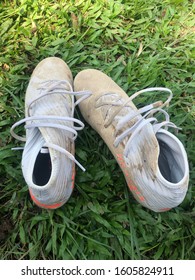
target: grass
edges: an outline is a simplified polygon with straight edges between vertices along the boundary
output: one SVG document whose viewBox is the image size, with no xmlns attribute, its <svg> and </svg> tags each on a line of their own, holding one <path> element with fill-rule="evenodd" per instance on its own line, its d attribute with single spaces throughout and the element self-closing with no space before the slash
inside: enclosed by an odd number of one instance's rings
<svg viewBox="0 0 195 280">
<path fill-rule="evenodd" d="M 195 259 L 195 150 L 195 127 L 194 64 L 195 60 L 194 45 L 194 1 L 178 0 L 120 0 L 116 1 L 110 0 L 73 0 L 67 1 L 5 0 L 0 3 L 0 111 L 0 232 L 0 259 Z M 76 188 L 68 203 L 61 208 L 54 211 L 42 210 L 35 206 L 29 198 L 28 190 L 22 175 L 20 164 L 21 160 L 21 153 L 10 149 L 20 144 L 11 138 L 9 130 L 14 122 L 24 117 L 24 95 L 31 73 L 39 61 L 48 56 L 57 56 L 65 60 L 75 76 L 79 71 L 90 67 L 102 70 L 110 76 L 129 94 L 148 86 L 166 86 L 172 89 L 174 96 L 169 111 L 172 121 L 184 129 L 177 135 L 184 144 L 188 155 L 190 167 L 190 179 L 189 190 L 183 204 L 166 213 L 155 213 L 140 206 L 132 197 L 128 190 L 122 173 L 108 149 L 98 135 L 87 124 L 84 130 L 80 133 L 76 143 L 76 156 L 88 171 L 84 173 L 77 168 Z M 76 115 L 82 118 L 77 109 Z"/>
</svg>

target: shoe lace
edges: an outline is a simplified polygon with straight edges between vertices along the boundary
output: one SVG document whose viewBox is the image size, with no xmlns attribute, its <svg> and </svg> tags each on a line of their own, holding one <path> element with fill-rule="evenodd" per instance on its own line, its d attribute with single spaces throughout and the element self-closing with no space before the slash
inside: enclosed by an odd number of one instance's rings
<svg viewBox="0 0 195 280">
<path fill-rule="evenodd" d="M 42 83 L 39 89 L 41 95 L 37 98 L 32 101 L 28 104 L 27 117 L 24 118 L 17 122 L 11 127 L 10 132 L 13 137 L 19 141 L 26 142 L 26 137 L 22 137 L 14 132 L 15 128 L 26 122 L 31 122 L 23 127 L 26 129 L 45 127 L 55 128 L 67 131 L 67 137 L 74 141 L 77 137 L 78 133 L 76 132 L 84 128 L 84 123 L 77 119 L 73 117 L 74 115 L 74 110 L 77 105 L 84 100 L 89 97 L 91 93 L 87 91 L 74 92 L 72 86 L 68 81 L 64 80 L 49 80 Z M 72 105 L 71 112 L 71 117 L 65 117 L 53 115 L 48 115 L 30 116 L 30 110 L 33 104 L 43 98 L 54 94 L 59 94 L 63 96 L 67 95 L 71 96 L 73 107 Z M 49 148 L 51 148 L 64 154 L 70 159 L 76 163 L 84 172 L 85 169 L 75 158 L 72 154 L 65 149 L 53 143 L 45 142 L 43 146 Z M 56 121 L 75 123 L 77 124 L 77 126 L 73 125 L 68 126 L 63 124 L 56 123 Z M 74 101 L 74 96 L 81 96 L 75 103 Z M 24 147 L 20 147 L 16 148 L 12 148 L 12 150 L 17 150 L 24 149 Z M 65 99 L 67 107 L 67 100 Z M 45 119 L 48 122 L 44 122 Z"/>
<path fill-rule="evenodd" d="M 108 111 L 105 115 L 110 117 L 106 120 L 104 125 L 106 128 L 110 126 L 115 118 L 117 117 L 117 124 L 115 128 L 115 135 L 117 135 L 114 142 L 114 146 L 116 147 L 128 136 L 130 136 L 125 146 L 124 152 L 124 156 L 127 158 L 130 147 L 131 142 L 141 129 L 149 123 L 153 124 L 153 129 L 155 134 L 161 129 L 159 128 L 165 127 L 166 131 L 170 127 L 175 128 L 173 129 L 180 130 L 174 123 L 170 122 L 169 114 L 162 108 L 168 106 L 173 96 L 173 94 L 171 90 L 167 88 L 163 87 L 153 87 L 151 88 L 147 88 L 139 91 L 130 96 L 128 100 L 123 104 L 108 102 L 101 100 L 96 101 L 100 101 L 96 106 L 96 108 L 106 105 L 111 105 L 108 110 L 113 106 L 119 107 L 109 116 Z M 161 101 L 161 100 L 145 106 L 141 108 L 136 111 L 132 111 L 124 116 L 117 116 L 124 107 L 128 106 L 128 103 L 140 95 L 147 92 L 153 92 L 155 91 L 165 92 L 169 94 L 168 98 L 165 102 Z M 154 115 L 159 112 L 165 116 L 165 120 L 160 122 L 158 120 Z M 127 125 L 129 121 L 132 121 L 136 119 L 135 123 L 130 127 Z M 124 132 L 120 133 L 121 129 Z M 112 92 L 107 94 L 113 94 Z"/>
</svg>

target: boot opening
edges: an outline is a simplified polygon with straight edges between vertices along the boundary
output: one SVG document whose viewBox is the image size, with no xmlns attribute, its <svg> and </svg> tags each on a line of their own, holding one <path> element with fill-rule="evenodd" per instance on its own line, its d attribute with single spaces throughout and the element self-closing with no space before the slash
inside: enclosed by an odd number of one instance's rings
<svg viewBox="0 0 195 280">
<path fill-rule="evenodd" d="M 33 183 L 39 186 L 43 186 L 47 184 L 51 176 L 51 160 L 49 152 L 45 153 L 43 153 L 40 151 L 36 159 L 33 172 Z"/>
<path fill-rule="evenodd" d="M 159 153 L 158 163 L 160 171 L 163 177 L 168 181 L 172 183 L 177 183 L 181 181 L 184 176 L 185 172 L 185 165 L 183 155 L 181 150 L 177 143 L 176 142 L 174 146 L 168 144 L 164 141 L 162 139 L 158 139 L 158 137 L 157 137 L 159 145 L 160 152 Z"/>
</svg>

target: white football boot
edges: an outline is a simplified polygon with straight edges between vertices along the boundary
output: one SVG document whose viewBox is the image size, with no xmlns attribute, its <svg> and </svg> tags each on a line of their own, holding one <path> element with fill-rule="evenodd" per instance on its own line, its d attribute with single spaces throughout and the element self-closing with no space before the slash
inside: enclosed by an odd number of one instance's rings
<svg viewBox="0 0 195 280">
<path fill-rule="evenodd" d="M 29 191 L 32 199 L 39 207 L 53 209 L 60 207 L 68 200 L 74 188 L 75 168 L 75 162 L 81 169 L 85 170 L 74 157 L 75 147 L 75 140 L 77 136 L 77 130 L 81 130 L 84 126 L 82 122 L 74 118 L 74 109 L 76 104 L 73 97 L 78 94 L 86 97 L 86 93 L 81 92 L 75 93 L 72 86 L 73 81 L 71 72 L 66 63 L 60 59 L 55 57 L 51 57 L 43 60 L 39 63 L 33 72 L 26 92 L 25 101 L 25 118 L 12 126 L 11 131 L 12 136 L 19 140 L 26 142 L 24 148 L 22 158 L 22 169 L 24 178 L 29 188 Z M 25 123 L 26 137 L 20 137 L 14 131 L 15 127 Z"/>
<path fill-rule="evenodd" d="M 189 174 L 189 170 L 187 156 L 184 147 L 177 137 L 168 131 L 168 127 L 177 128 L 174 124 L 169 121 L 169 115 L 161 108 L 169 103 L 172 97 L 172 92 L 166 88 L 151 88 L 142 90 L 129 97 L 112 79 L 103 73 L 97 70 L 90 69 L 79 72 L 74 81 L 74 88 L 76 91 L 87 90 L 91 91 L 91 96 L 79 103 L 80 110 L 85 120 L 98 132 L 105 142 L 116 159 L 124 174 L 128 186 L 136 200 L 144 206 L 156 212 L 160 212 L 167 211 L 174 207 L 178 206 L 184 199 L 188 188 Z M 153 92 L 160 91 L 169 95 L 166 102 L 159 101 L 139 109 L 133 104 L 132 100 L 139 95 L 148 92 Z M 165 120 L 159 123 L 157 119 L 157 113 L 161 113 Z"/>
</svg>

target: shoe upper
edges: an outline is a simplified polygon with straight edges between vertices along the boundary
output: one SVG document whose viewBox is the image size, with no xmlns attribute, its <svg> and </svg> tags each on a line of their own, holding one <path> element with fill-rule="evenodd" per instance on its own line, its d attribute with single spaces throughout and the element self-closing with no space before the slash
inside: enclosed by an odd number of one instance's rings
<svg viewBox="0 0 195 280">
<path fill-rule="evenodd" d="M 148 118 L 143 117 L 142 111 L 138 110 L 123 90 L 108 76 L 97 70 L 88 69 L 81 72 L 77 75 L 74 81 L 74 86 L 75 90 L 88 90 L 93 93 L 89 98 L 79 104 L 80 109 L 85 119 L 100 135 L 104 140 L 115 157 L 123 171 L 125 177 L 129 188 L 138 202 L 144 206 L 154 211 L 159 212 L 165 211 L 177 206 L 182 202 L 187 192 L 189 177 L 189 170 L 187 156 L 184 147 L 177 137 L 165 129 L 160 128 L 164 123 L 176 127 L 168 121 L 159 124 L 154 117 L 149 117 L 149 113 L 156 110 L 150 106 L 143 109 L 150 112 L 145 114 Z M 161 109 L 159 109 L 167 118 L 167 114 Z M 161 103 L 156 102 L 155 106 Z"/>
<path fill-rule="evenodd" d="M 73 81 L 71 72 L 65 62 L 58 58 L 54 57 L 50 57 L 43 60 L 39 63 L 33 72 L 26 92 L 25 101 L 25 120 L 26 135 L 25 144 L 22 157 L 22 167 L 23 175 L 28 186 L 32 198 L 37 205 L 44 208 L 57 208 L 66 202 L 71 195 L 74 185 L 75 166 L 74 151 L 74 141 L 76 137 L 76 130 L 74 126 L 74 99 L 72 85 Z M 78 121 L 81 126 L 83 124 Z"/>
</svg>

